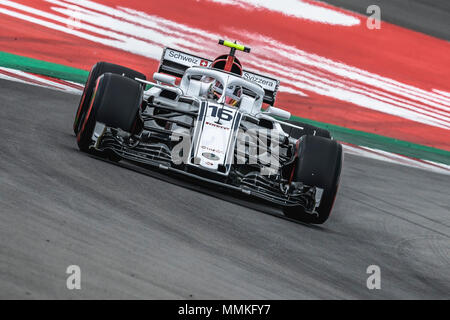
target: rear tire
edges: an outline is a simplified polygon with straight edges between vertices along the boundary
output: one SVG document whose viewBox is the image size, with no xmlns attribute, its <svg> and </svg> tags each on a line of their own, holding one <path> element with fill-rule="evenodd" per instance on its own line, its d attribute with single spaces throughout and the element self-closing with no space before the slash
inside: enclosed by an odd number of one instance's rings
<svg viewBox="0 0 450 320">
<path fill-rule="evenodd" d="M 303 128 L 304 129 L 295 128 L 285 125 L 281 125 L 284 131 L 289 134 L 292 138 L 297 139 L 298 139 L 304 135 L 310 135 L 323 137 L 329 139 L 331 139 L 331 135 L 329 131 L 318 127 L 297 121 L 291 120 L 286 121 L 286 122 Z"/>
<path fill-rule="evenodd" d="M 118 65 L 105 62 L 97 62 L 92 68 L 90 72 L 84 88 L 82 96 L 79 103 L 73 126 L 74 133 L 77 135 L 80 130 L 85 116 L 88 109 L 92 94 L 94 90 L 98 77 L 105 73 L 110 73 L 123 75 L 131 79 L 138 78 L 146 80 L 146 76 L 140 72 Z"/>
<path fill-rule="evenodd" d="M 96 122 L 100 122 L 104 124 L 108 127 L 119 128 L 127 132 L 132 132 L 136 122 L 143 95 L 143 88 L 137 81 L 115 74 L 109 73 L 105 73 L 97 79 L 90 103 L 83 122 L 77 135 L 77 141 L 79 149 L 84 152 L 88 152 L 92 143 L 92 136 Z M 116 157 L 111 157 L 117 161 Z"/>
<path fill-rule="evenodd" d="M 298 140 L 298 153 L 293 174 L 293 181 L 297 182 L 301 182 L 306 185 L 324 189 L 319 207 L 316 208 L 317 214 L 311 214 L 306 212 L 302 206 L 284 207 L 284 212 L 286 216 L 306 223 L 321 224 L 325 222 L 330 216 L 338 189 L 342 165 L 342 146 L 335 141 L 323 137 L 306 135 Z"/>
</svg>

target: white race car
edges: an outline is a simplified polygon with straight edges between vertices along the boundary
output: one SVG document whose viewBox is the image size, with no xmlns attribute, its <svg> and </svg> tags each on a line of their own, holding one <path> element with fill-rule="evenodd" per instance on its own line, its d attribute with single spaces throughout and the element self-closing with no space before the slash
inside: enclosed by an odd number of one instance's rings
<svg viewBox="0 0 450 320">
<path fill-rule="evenodd" d="M 97 63 L 91 70 L 76 114 L 74 128 L 79 148 L 82 152 L 94 153 L 114 161 L 124 160 L 188 176 L 208 184 L 218 185 L 281 206 L 286 217 L 309 223 L 321 224 L 327 220 L 332 209 L 338 187 L 342 164 L 342 146 L 332 139 L 328 131 L 309 125 L 289 120 L 291 113 L 273 106 L 279 84 L 278 80 L 242 69 L 241 63 L 235 56 L 235 50 L 250 52 L 250 48 L 232 42 L 220 40 L 219 43 L 231 48 L 230 53 L 211 60 L 170 48 L 165 47 L 158 71 L 153 76 L 154 82 L 147 81 L 144 74 L 124 67 L 104 62 Z M 270 105 L 265 109 L 261 109 L 264 103 Z"/>
</svg>

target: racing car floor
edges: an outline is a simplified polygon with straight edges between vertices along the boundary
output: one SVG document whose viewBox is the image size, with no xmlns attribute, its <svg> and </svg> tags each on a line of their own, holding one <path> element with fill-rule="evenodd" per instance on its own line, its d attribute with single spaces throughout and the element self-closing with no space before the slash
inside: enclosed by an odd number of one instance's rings
<svg viewBox="0 0 450 320">
<path fill-rule="evenodd" d="M 262 213 L 261 204 L 256 209 L 225 199 L 171 183 L 166 180 L 95 159 L 78 151 L 71 125 L 80 96 L 0 79 L 0 298 L 138 298 L 161 299 L 171 298 L 202 299 L 231 298 L 237 299 L 370 298 L 450 298 L 450 229 L 449 176 L 346 154 L 341 185 L 334 210 L 328 222 L 321 226 L 310 226 L 292 222 Z M 81 269 L 81 290 L 68 290 L 66 286 L 68 265 L 78 265 Z M 369 290 L 366 285 L 369 265 L 378 265 L 381 271 L 381 289 Z"/>
</svg>

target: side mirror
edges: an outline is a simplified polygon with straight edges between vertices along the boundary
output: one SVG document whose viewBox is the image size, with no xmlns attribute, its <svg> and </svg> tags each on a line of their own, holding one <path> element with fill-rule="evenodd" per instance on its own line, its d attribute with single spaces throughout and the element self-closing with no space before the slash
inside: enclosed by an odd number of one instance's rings
<svg viewBox="0 0 450 320">
<path fill-rule="evenodd" d="M 275 107 L 271 106 L 263 112 L 263 114 L 273 116 L 279 117 L 280 118 L 286 120 L 290 119 L 291 115 L 291 113 L 282 109 Z"/>
<path fill-rule="evenodd" d="M 172 85 L 173 86 L 175 86 L 176 81 L 176 77 L 160 73 L 155 72 L 153 75 L 153 79 L 156 81 Z"/>
</svg>

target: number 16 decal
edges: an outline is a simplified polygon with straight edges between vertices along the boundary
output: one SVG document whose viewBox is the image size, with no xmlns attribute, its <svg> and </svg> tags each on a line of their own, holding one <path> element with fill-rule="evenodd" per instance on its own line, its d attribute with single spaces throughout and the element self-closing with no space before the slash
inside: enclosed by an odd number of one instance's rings
<svg viewBox="0 0 450 320">
<path fill-rule="evenodd" d="M 231 110 L 223 109 L 225 108 L 220 108 L 217 106 L 211 105 L 208 107 L 212 109 L 211 114 L 212 117 L 217 117 L 221 120 L 227 121 L 231 121 L 233 118 L 233 113 Z"/>
</svg>

